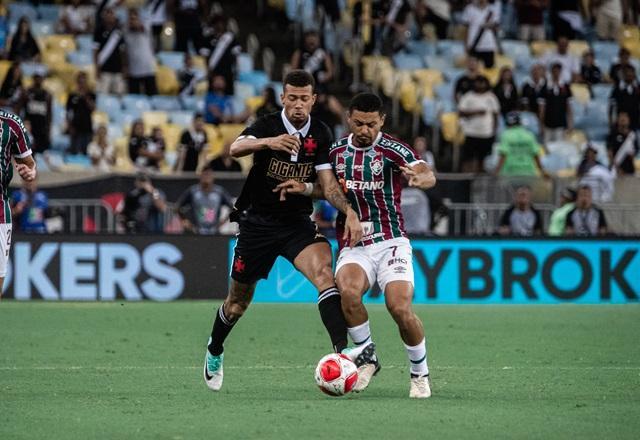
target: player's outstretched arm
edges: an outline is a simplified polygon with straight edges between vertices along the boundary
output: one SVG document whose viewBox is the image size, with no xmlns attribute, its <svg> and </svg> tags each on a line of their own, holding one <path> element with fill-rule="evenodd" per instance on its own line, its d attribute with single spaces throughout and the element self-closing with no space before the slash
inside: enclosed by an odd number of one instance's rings
<svg viewBox="0 0 640 440">
<path fill-rule="evenodd" d="M 36 177 L 36 164 L 31 155 L 28 155 L 22 158 L 15 157 L 16 167 L 15 167 L 21 178 L 26 181 L 33 181 Z"/>
<path fill-rule="evenodd" d="M 294 155 L 298 153 L 300 146 L 300 140 L 297 136 L 286 134 L 284 134 L 276 137 L 258 138 L 251 136 L 241 136 L 234 141 L 230 147 L 230 154 L 235 158 L 246 156 L 260 150 L 269 149 L 276 151 L 282 151 L 286 153 Z"/>
<path fill-rule="evenodd" d="M 415 187 L 423 189 L 428 189 L 436 185 L 436 179 L 435 175 L 429 166 L 425 162 L 421 162 L 412 166 L 400 167 L 410 187 Z"/>
</svg>

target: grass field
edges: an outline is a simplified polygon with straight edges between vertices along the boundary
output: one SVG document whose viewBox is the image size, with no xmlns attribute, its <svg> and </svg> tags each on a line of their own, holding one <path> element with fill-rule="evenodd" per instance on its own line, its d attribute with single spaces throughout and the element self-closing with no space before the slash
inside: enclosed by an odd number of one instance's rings
<svg viewBox="0 0 640 440">
<path fill-rule="evenodd" d="M 221 393 L 212 393 L 204 386 L 201 370 L 214 302 L 138 303 L 24 303 L 0 302 L 0 439 L 82 439 L 97 438 L 220 439 L 251 438 L 262 439 L 361 438 L 433 439 L 492 438 L 638 438 L 640 431 L 640 306 L 503 306 L 417 307 L 427 329 L 434 396 L 426 401 L 408 400 L 408 374 L 404 350 L 391 320 L 382 307 L 369 307 L 373 332 L 384 368 L 365 393 L 341 398 L 326 397 L 315 388 L 312 370 L 329 345 L 314 305 L 254 305 L 233 332 L 226 346 L 225 384 Z"/>
</svg>

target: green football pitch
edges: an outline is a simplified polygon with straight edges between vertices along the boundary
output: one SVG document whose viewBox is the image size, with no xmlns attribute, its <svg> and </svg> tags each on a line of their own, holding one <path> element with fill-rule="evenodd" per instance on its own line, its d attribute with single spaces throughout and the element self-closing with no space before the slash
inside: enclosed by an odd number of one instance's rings
<svg viewBox="0 0 640 440">
<path fill-rule="evenodd" d="M 26 303 L 0 302 L 0 439 L 204 439 L 242 439 L 383 438 L 387 439 L 534 438 L 638 438 L 640 431 L 640 306 L 417 306 L 428 333 L 429 355 L 434 397 L 423 401 L 409 400 L 405 352 L 392 321 L 381 306 L 370 306 L 370 318 L 383 368 L 365 393 L 338 398 L 325 397 L 315 386 L 313 374 L 316 361 L 330 349 L 315 305 L 253 305 L 229 338 L 226 348 L 224 388 L 219 394 L 208 391 L 202 379 L 202 362 L 215 302 L 138 303 Z"/>
</svg>

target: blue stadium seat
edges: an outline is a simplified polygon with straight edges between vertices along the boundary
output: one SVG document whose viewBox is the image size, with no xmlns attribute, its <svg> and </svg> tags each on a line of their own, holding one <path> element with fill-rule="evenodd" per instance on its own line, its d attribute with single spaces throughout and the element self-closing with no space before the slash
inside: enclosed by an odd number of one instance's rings
<svg viewBox="0 0 640 440">
<path fill-rule="evenodd" d="M 130 126 L 133 122 L 142 117 L 142 111 L 135 109 L 125 109 L 120 113 L 119 118 L 119 123 L 124 127 Z"/>
<path fill-rule="evenodd" d="M 66 111 L 65 107 L 56 100 L 53 100 L 52 107 L 52 120 L 53 124 L 59 125 L 61 126 L 66 123 Z"/>
<path fill-rule="evenodd" d="M 526 59 L 531 57 L 531 52 L 528 44 L 522 41 L 512 40 L 503 40 L 501 44 L 504 54 L 518 63 L 522 60 Z"/>
<path fill-rule="evenodd" d="M 251 84 L 239 81 L 235 81 L 234 86 L 234 95 L 239 98 L 245 100 L 248 98 L 255 96 L 255 87 Z"/>
<path fill-rule="evenodd" d="M 167 96 L 157 95 L 151 97 L 151 104 L 154 110 L 167 111 L 176 111 L 182 108 L 181 104 L 178 98 L 173 96 Z"/>
<path fill-rule="evenodd" d="M 255 91 L 255 95 L 261 94 L 263 90 L 270 82 L 268 77 L 265 72 L 256 70 L 251 72 L 240 72 L 238 75 L 238 80 L 253 85 Z"/>
<path fill-rule="evenodd" d="M 202 112 L 204 104 L 203 97 L 195 95 L 180 95 L 178 99 L 180 100 L 181 106 L 183 110 L 188 110 L 193 112 L 196 111 Z"/>
<path fill-rule="evenodd" d="M 523 126 L 527 128 L 537 136 L 539 132 L 539 122 L 538 118 L 534 113 L 530 112 L 521 112 L 520 115 L 522 127 Z"/>
<path fill-rule="evenodd" d="M 54 30 L 55 22 L 38 20 L 31 23 L 31 28 L 34 36 L 44 36 L 53 34 Z"/>
<path fill-rule="evenodd" d="M 424 57 L 428 55 L 436 55 L 436 45 L 430 41 L 416 40 L 411 40 L 407 42 L 406 47 L 409 53 Z"/>
<path fill-rule="evenodd" d="M 605 141 L 609 133 L 609 127 L 605 124 L 603 125 L 592 125 L 585 128 L 584 130 L 589 141 Z"/>
<path fill-rule="evenodd" d="M 181 52 L 161 51 L 157 53 L 158 60 L 161 64 L 170 68 L 177 71 L 184 68 L 184 54 Z"/>
<path fill-rule="evenodd" d="M 422 119 L 426 126 L 433 126 L 437 123 L 437 119 L 439 111 L 438 104 L 434 99 L 430 98 L 423 98 L 422 105 Z"/>
<path fill-rule="evenodd" d="M 465 73 L 465 69 L 452 67 L 445 71 L 443 73 L 447 82 L 450 82 L 455 83 L 455 81 Z"/>
<path fill-rule="evenodd" d="M 569 168 L 569 162 L 567 158 L 558 154 L 546 154 L 541 159 L 541 163 L 544 169 L 550 173 L 554 173 L 559 171 L 563 169 Z"/>
<path fill-rule="evenodd" d="M 414 70 L 424 68 L 424 63 L 422 59 L 419 55 L 409 54 L 404 53 L 400 52 L 393 56 L 393 62 L 397 69 L 404 70 Z"/>
<path fill-rule="evenodd" d="M 194 113 L 190 111 L 174 111 L 169 113 L 169 119 L 171 123 L 182 126 L 187 127 L 191 125 L 194 117 Z"/>
<path fill-rule="evenodd" d="M 247 53 L 242 53 L 237 56 L 236 66 L 238 72 L 250 72 L 254 70 L 254 63 L 252 57 Z"/>
<path fill-rule="evenodd" d="M 448 83 L 444 83 L 437 85 L 434 89 L 435 96 L 440 100 L 452 100 L 453 98 L 454 85 L 453 81 Z"/>
<path fill-rule="evenodd" d="M 439 70 L 443 72 L 446 72 L 454 67 L 454 61 L 453 57 L 442 56 L 436 55 L 427 55 L 424 59 L 427 68 Z"/>
<path fill-rule="evenodd" d="M 81 67 L 84 66 L 88 66 L 93 64 L 93 54 L 88 51 L 75 51 L 67 53 L 67 61 L 72 65 Z"/>
<path fill-rule="evenodd" d="M 75 154 L 71 155 L 65 155 L 65 163 L 80 166 L 84 168 L 90 168 L 92 165 L 91 161 L 87 155 L 81 154 Z"/>
<path fill-rule="evenodd" d="M 274 89 L 276 97 L 276 99 L 279 105 L 282 105 L 281 96 L 283 93 L 283 85 L 281 82 L 273 81 L 268 84 L 268 85 Z"/>
<path fill-rule="evenodd" d="M 246 107 L 246 103 L 245 100 L 240 97 L 236 96 L 234 96 L 232 102 L 232 107 L 234 115 L 237 115 L 245 111 Z"/>
<path fill-rule="evenodd" d="M 452 112 L 456 111 L 456 105 L 454 100 L 450 97 L 449 97 L 437 101 L 438 109 L 439 112 L 445 113 Z M 451 93 L 453 93 L 452 90 Z"/>
<path fill-rule="evenodd" d="M 436 44 L 438 54 L 444 56 L 453 58 L 465 55 L 465 50 L 463 41 L 453 40 L 439 40 Z"/>
<path fill-rule="evenodd" d="M 27 3 L 16 2 L 14 3 L 9 3 L 8 5 L 9 13 L 11 17 L 11 21 L 16 23 L 21 17 L 26 16 L 31 22 L 37 20 L 38 16 L 37 11 L 31 4 Z"/>
<path fill-rule="evenodd" d="M 612 84 L 596 84 L 592 86 L 593 98 L 594 100 L 603 101 L 608 101 L 612 90 Z"/>
<path fill-rule="evenodd" d="M 31 62 L 21 63 L 21 69 L 24 76 L 33 76 L 34 74 L 39 73 L 42 75 L 46 75 L 48 72 L 48 67 L 43 64 Z"/>
<path fill-rule="evenodd" d="M 98 94 L 96 100 L 96 106 L 98 110 L 107 113 L 109 116 L 110 120 L 116 119 L 122 110 L 122 104 L 119 97 L 112 95 L 102 94 Z"/>
<path fill-rule="evenodd" d="M 595 41 L 591 44 L 595 55 L 595 59 L 599 61 L 608 60 L 612 60 L 617 57 L 619 49 L 619 45 L 615 42 L 611 41 Z"/>
<path fill-rule="evenodd" d="M 70 148 L 70 135 L 58 135 L 52 139 L 51 146 L 51 150 L 60 152 L 64 152 Z"/>
<path fill-rule="evenodd" d="M 59 19 L 60 9 L 61 9 L 59 5 L 41 4 L 37 6 L 37 11 L 38 17 L 42 20 L 50 21 L 55 22 Z"/>
<path fill-rule="evenodd" d="M 137 110 L 141 113 L 143 111 L 148 111 L 152 110 L 151 103 L 149 99 L 146 95 L 129 94 L 122 97 L 122 103 L 125 110 Z"/>
<path fill-rule="evenodd" d="M 83 34 L 75 37 L 76 45 L 79 52 L 92 52 L 94 43 L 93 40 L 93 36 L 90 34 Z"/>
<path fill-rule="evenodd" d="M 122 124 L 110 123 L 107 128 L 108 132 L 108 137 L 111 139 L 116 139 L 121 137 L 124 136 L 124 132 Z"/>
</svg>

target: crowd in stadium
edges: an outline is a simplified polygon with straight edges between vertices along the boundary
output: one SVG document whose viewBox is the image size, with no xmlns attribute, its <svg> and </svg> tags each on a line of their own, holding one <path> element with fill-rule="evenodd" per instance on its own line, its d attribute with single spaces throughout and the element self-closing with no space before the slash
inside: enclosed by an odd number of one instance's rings
<svg viewBox="0 0 640 440">
<path fill-rule="evenodd" d="M 576 177 L 571 203 L 590 187 L 588 198 L 600 203 L 612 200 L 615 180 L 635 173 L 638 166 L 640 115 L 640 57 L 639 2 L 635 0 L 446 1 L 442 0 L 311 0 L 220 2 L 201 0 L 76 0 L 68 2 L 4 2 L 0 8 L 0 41 L 4 56 L 0 64 L 0 105 L 21 116 L 29 129 L 40 172 L 93 169 L 100 172 L 142 172 L 121 214 L 128 230 L 158 230 L 159 226 L 132 226 L 135 209 L 149 213 L 166 211 L 163 194 L 153 189 L 151 175 L 202 172 L 200 186 L 222 192 L 216 210 L 231 203 L 223 190 L 213 184 L 212 172 L 247 172 L 251 160 L 235 161 L 227 149 L 246 123 L 280 109 L 281 74 L 288 69 L 303 68 L 314 75 L 319 99 L 312 115 L 325 121 L 338 136 L 346 130 L 344 104 L 355 90 L 372 89 L 385 98 L 391 114 L 385 130 L 406 140 L 439 172 L 484 173 L 508 177 Z M 528 235 L 543 232 L 525 200 L 530 191 L 523 187 L 514 191 L 516 221 L 513 212 L 504 216 L 498 228 L 501 233 Z M 219 231 L 217 226 L 198 227 L 184 214 L 186 206 L 198 198 L 187 191 L 176 206 L 184 229 L 207 233 Z M 407 191 L 407 206 L 415 206 L 415 220 L 431 216 L 427 196 Z M 604 214 L 589 214 L 591 225 L 585 235 L 606 232 Z M 331 211 L 321 205 L 316 217 L 321 227 L 331 225 Z M 428 233 L 434 226 L 429 222 L 412 232 Z"/>
</svg>

